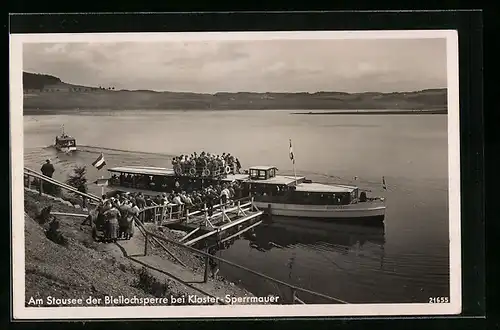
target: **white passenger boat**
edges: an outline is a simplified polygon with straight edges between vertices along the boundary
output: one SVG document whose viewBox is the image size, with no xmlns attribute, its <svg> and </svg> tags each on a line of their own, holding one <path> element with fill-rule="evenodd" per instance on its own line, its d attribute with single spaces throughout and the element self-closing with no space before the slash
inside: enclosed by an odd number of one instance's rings
<svg viewBox="0 0 500 330">
<path fill-rule="evenodd" d="M 304 177 L 284 176 L 276 175 L 277 169 L 271 166 L 250 167 L 248 177 L 243 182 L 250 186 L 250 193 L 255 197 L 254 202 L 257 207 L 268 210 L 272 215 L 304 218 L 334 219 L 343 220 L 366 218 L 381 219 L 385 218 L 385 199 L 380 197 L 370 198 L 356 186 L 338 185 L 314 183 Z"/>
<path fill-rule="evenodd" d="M 381 197 L 368 197 L 365 191 L 360 190 L 357 186 L 326 184 L 315 183 L 303 177 L 277 175 L 277 168 L 273 166 L 257 166 L 249 168 L 246 174 L 228 174 L 223 177 L 201 177 L 194 175 L 179 176 L 174 170 L 165 168 L 131 167 L 119 167 L 107 169 L 113 174 L 108 184 L 119 191 L 140 192 L 151 195 L 156 195 L 162 192 L 171 192 L 174 188 L 174 183 L 178 181 L 183 190 L 197 189 L 212 184 L 216 184 L 220 182 L 238 182 L 242 184 L 244 196 L 253 195 L 255 205 L 273 215 L 302 218 L 312 218 L 330 220 L 354 220 L 358 219 L 371 220 L 383 220 L 385 216 L 385 199 Z"/>
</svg>

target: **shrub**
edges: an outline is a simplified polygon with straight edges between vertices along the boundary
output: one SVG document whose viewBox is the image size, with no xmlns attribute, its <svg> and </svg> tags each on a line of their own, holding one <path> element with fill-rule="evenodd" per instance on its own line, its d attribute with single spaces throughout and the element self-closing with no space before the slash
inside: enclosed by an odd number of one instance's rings
<svg viewBox="0 0 500 330">
<path fill-rule="evenodd" d="M 143 290 L 144 292 L 149 293 L 156 297 L 164 297 L 170 292 L 170 288 L 166 281 L 163 283 L 157 280 L 157 278 L 150 274 L 146 267 L 142 267 L 138 274 L 139 279 L 136 284 L 136 287 Z"/>
<path fill-rule="evenodd" d="M 68 246 L 68 240 L 63 236 L 61 232 L 59 232 L 59 223 L 55 217 L 49 225 L 49 229 L 46 231 L 46 235 L 48 239 L 49 239 L 55 243 L 64 246 Z"/>
</svg>

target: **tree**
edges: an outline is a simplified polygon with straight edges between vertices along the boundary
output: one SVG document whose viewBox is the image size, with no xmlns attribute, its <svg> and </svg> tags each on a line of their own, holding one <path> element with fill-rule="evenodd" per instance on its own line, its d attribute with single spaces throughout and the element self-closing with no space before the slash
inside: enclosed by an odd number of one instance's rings
<svg viewBox="0 0 500 330">
<path fill-rule="evenodd" d="M 70 175 L 67 180 L 66 183 L 71 186 L 77 189 L 79 192 L 86 193 L 88 192 L 86 173 L 86 168 L 87 167 L 83 166 L 76 165 L 73 170 L 73 174 Z M 82 207 L 86 208 L 86 198 L 82 196 L 83 204 L 82 202 Z M 78 194 L 74 193 L 74 196 L 75 194 L 78 198 Z"/>
<path fill-rule="evenodd" d="M 85 193 L 89 192 L 88 191 L 86 175 L 86 168 L 87 167 L 83 166 L 76 165 L 74 169 L 73 170 L 73 174 L 70 175 L 67 180 L 66 183 L 71 186 L 75 188 L 79 191 Z"/>
</svg>

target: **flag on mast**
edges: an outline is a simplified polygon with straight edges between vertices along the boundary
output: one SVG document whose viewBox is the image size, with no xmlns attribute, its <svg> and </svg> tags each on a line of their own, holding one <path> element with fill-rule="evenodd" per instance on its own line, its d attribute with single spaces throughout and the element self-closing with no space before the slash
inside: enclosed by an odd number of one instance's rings
<svg viewBox="0 0 500 330">
<path fill-rule="evenodd" d="M 291 161 L 295 164 L 295 161 L 293 152 L 291 138 L 289 141 L 290 145 L 289 146 L 289 156 Z"/>
<path fill-rule="evenodd" d="M 101 152 L 100 156 L 91 164 L 99 170 L 105 166 L 106 164 L 103 154 Z"/>
<path fill-rule="evenodd" d="M 386 181 L 385 183 L 385 178 L 383 175 L 382 180 L 382 188 L 385 190 L 387 190 Z"/>
</svg>

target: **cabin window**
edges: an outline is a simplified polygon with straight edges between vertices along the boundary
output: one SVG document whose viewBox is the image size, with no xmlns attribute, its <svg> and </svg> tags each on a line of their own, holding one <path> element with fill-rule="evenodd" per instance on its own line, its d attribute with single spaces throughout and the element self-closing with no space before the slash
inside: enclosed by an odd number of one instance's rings
<svg viewBox="0 0 500 330">
<path fill-rule="evenodd" d="M 250 176 L 253 180 L 253 178 L 258 178 L 258 170 L 252 169 L 250 171 Z"/>
<path fill-rule="evenodd" d="M 264 170 L 251 169 L 250 172 L 250 178 L 252 179 L 256 179 L 263 180 L 267 179 L 266 171 Z"/>
</svg>

